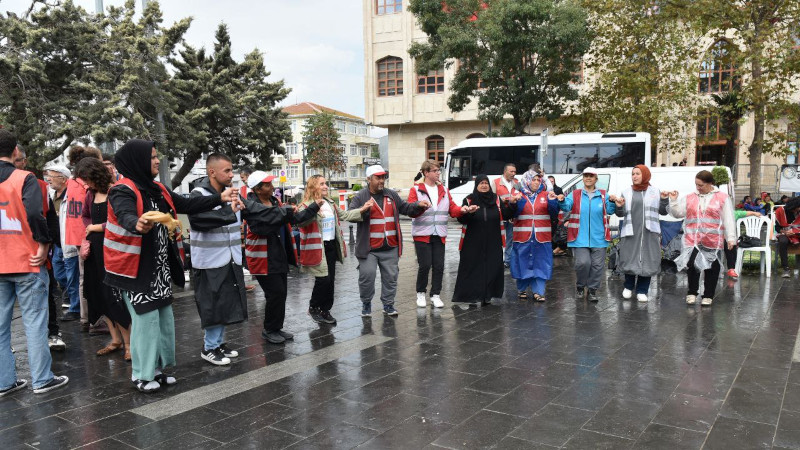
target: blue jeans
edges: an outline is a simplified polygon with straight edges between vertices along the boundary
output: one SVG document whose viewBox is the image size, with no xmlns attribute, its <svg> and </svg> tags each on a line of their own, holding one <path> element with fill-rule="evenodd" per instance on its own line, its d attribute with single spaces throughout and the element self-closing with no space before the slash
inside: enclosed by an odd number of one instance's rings
<svg viewBox="0 0 800 450">
<path fill-rule="evenodd" d="M 79 290 L 80 282 L 80 277 L 78 256 L 68 258 L 64 258 L 62 249 L 56 245 L 54 248 L 52 260 L 54 275 L 58 282 L 67 293 L 70 301 L 70 305 L 68 312 L 80 313 L 80 294 Z"/>
<path fill-rule="evenodd" d="M 543 297 L 545 290 L 546 280 L 541 278 L 537 278 L 533 277 L 535 278 L 521 279 L 516 280 L 517 288 L 519 292 L 526 291 L 530 286 L 532 293 L 542 295 Z"/>
<path fill-rule="evenodd" d="M 216 326 L 211 326 L 204 329 L 204 348 L 206 351 L 218 348 L 224 341 L 224 337 L 225 325 L 214 325 Z"/>
<path fill-rule="evenodd" d="M 629 274 L 625 274 L 624 288 L 633 291 L 635 285 L 635 290 L 636 294 L 646 294 L 648 293 L 651 277 L 639 276 L 638 275 L 638 284 L 636 279 L 637 277 L 636 275 Z"/>
<path fill-rule="evenodd" d="M 0 389 L 7 389 L 16 382 L 17 376 L 14 356 L 11 351 L 11 322 L 15 299 L 19 302 L 21 314 L 27 340 L 27 348 L 33 388 L 40 388 L 52 380 L 54 376 L 51 370 L 51 357 L 48 345 L 48 291 L 49 277 L 44 267 L 40 273 L 0 274 Z"/>
<path fill-rule="evenodd" d="M 510 262 L 511 253 L 511 249 L 513 242 L 513 227 L 512 222 L 508 221 L 504 223 L 506 236 L 505 237 L 504 263 L 507 264 Z"/>
</svg>

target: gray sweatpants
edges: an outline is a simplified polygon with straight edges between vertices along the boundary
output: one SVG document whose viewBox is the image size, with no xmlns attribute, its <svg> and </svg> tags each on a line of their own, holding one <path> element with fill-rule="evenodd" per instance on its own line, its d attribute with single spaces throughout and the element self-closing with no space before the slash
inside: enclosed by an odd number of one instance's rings
<svg viewBox="0 0 800 450">
<path fill-rule="evenodd" d="M 588 287 L 590 289 L 598 289 L 605 273 L 605 266 L 606 248 L 572 247 L 576 276 L 576 284 L 578 288 Z"/>
<path fill-rule="evenodd" d="M 365 259 L 358 259 L 359 283 L 360 296 L 362 303 L 371 303 L 375 293 L 375 279 L 378 267 L 380 268 L 382 289 L 381 290 L 381 300 L 384 306 L 393 305 L 396 293 L 397 282 L 399 271 L 398 265 L 399 259 L 398 249 L 393 249 L 388 251 L 370 252 Z"/>
</svg>

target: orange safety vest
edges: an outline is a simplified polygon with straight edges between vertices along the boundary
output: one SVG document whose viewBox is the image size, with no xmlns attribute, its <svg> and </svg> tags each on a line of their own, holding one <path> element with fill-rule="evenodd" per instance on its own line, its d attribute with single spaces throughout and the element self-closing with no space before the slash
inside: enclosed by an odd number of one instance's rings
<svg viewBox="0 0 800 450">
<path fill-rule="evenodd" d="M 542 243 L 548 243 L 552 241 L 551 225 L 551 220 L 548 209 L 548 199 L 546 191 L 541 191 L 532 202 L 529 198 L 526 203 L 521 214 L 514 220 L 512 235 L 513 242 L 523 243 L 528 242 L 531 238 L 532 233 L 535 233 L 536 241 Z"/>
<path fill-rule="evenodd" d="M 684 243 L 685 247 L 692 247 L 699 245 L 709 249 L 723 249 L 725 238 L 722 228 L 722 213 L 724 204 L 727 198 L 727 194 L 718 191 L 713 194 L 704 211 L 701 211 L 699 197 L 696 192 L 690 193 L 686 198 L 686 216 L 684 222 Z"/>
<path fill-rule="evenodd" d="M 138 233 L 133 233 L 120 226 L 111 202 L 108 202 L 108 218 L 104 238 L 104 260 L 107 272 L 127 278 L 137 278 L 142 244 L 142 235 Z M 127 178 L 123 178 L 114 184 L 113 188 L 122 185 L 126 186 L 134 192 L 136 199 L 137 216 L 141 216 L 145 212 L 141 193 L 133 181 Z M 155 182 L 160 188 L 173 216 L 177 219 L 177 213 L 171 195 L 163 184 Z M 181 234 L 178 228 L 175 238 L 182 260 L 185 259 Z"/>
<path fill-rule="evenodd" d="M 299 228 L 301 241 L 300 246 L 299 265 L 306 267 L 314 267 L 321 264 L 323 256 L 323 247 L 322 234 L 316 219 L 311 221 L 308 225 Z M 339 231 L 342 244 L 344 243 L 343 233 L 340 226 L 339 214 L 333 210 L 336 222 L 336 227 Z M 346 246 L 342 245 L 342 253 L 344 257 L 348 256 Z M 305 205 L 301 205 L 300 208 L 305 208 Z M 330 209 L 336 209 L 332 205 Z"/>
<path fill-rule="evenodd" d="M 82 212 L 86 195 L 87 187 L 88 187 L 84 181 L 78 178 L 73 179 L 71 178 L 67 180 L 67 194 L 64 200 L 67 203 L 64 244 L 68 246 L 80 246 L 85 238 L 85 230 L 86 226 L 83 221 Z"/>
<path fill-rule="evenodd" d="M 502 175 L 499 177 L 494 179 L 493 182 L 495 186 L 495 192 L 500 199 L 503 200 L 510 199 L 511 196 L 517 193 L 517 189 L 512 186 L 510 192 L 502 181 L 503 177 Z"/>
<path fill-rule="evenodd" d="M 385 240 L 389 246 L 394 247 L 398 246 L 397 224 L 395 220 L 393 202 L 387 194 L 384 198 L 384 204 L 382 209 L 375 204 L 370 210 L 370 222 L 369 226 L 370 240 L 370 248 L 377 249 L 383 247 Z"/>
<path fill-rule="evenodd" d="M 500 208 L 500 200 L 499 195 L 496 199 L 496 203 L 500 217 L 500 232 L 502 244 L 502 247 L 505 248 L 506 242 L 505 240 L 506 238 L 505 228 L 502 215 L 502 212 Z M 461 234 L 459 245 L 459 252 L 462 249 L 465 238 L 467 228 L 467 224 L 463 224 Z M 469 205 L 471 203 L 469 199 L 466 200 Z"/>
<path fill-rule="evenodd" d="M 573 242 L 577 239 L 580 220 L 580 214 L 582 193 L 582 189 L 575 189 L 573 192 L 573 206 L 568 218 L 567 227 L 567 242 Z M 611 236 L 609 226 L 608 217 L 606 209 L 606 190 L 599 189 L 603 211 L 604 239 L 609 242 L 611 241 Z"/>
<path fill-rule="evenodd" d="M 41 268 L 30 266 L 29 258 L 38 252 L 38 244 L 34 241 L 27 215 L 22 199 L 22 192 L 25 179 L 31 172 L 15 169 L 7 179 L 0 184 L 0 236 L 0 246 L 3 250 L 3 256 L 0 260 L 0 274 L 25 273 L 38 273 Z"/>
<path fill-rule="evenodd" d="M 268 275 L 268 240 L 262 235 L 257 234 L 253 232 L 251 227 L 246 227 L 247 230 L 245 242 L 245 255 L 249 272 L 254 275 Z M 286 239 L 291 241 L 292 249 L 295 256 L 295 262 L 298 258 L 297 251 L 290 224 L 286 224 Z M 283 207 L 282 203 L 279 199 L 277 207 Z"/>
</svg>

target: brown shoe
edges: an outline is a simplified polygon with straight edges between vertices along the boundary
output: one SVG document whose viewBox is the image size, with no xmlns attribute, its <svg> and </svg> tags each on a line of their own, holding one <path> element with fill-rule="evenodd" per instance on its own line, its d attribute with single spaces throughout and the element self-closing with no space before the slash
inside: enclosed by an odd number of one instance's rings
<svg viewBox="0 0 800 450">
<path fill-rule="evenodd" d="M 124 343 L 117 343 L 111 342 L 105 347 L 97 351 L 96 354 L 98 356 L 103 356 L 114 352 L 122 348 L 123 344 Z"/>
</svg>

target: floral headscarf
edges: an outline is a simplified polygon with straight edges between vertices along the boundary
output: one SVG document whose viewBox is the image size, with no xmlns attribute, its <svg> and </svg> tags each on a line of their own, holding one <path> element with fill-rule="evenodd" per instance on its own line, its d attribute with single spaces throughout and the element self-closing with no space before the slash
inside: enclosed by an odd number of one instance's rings
<svg viewBox="0 0 800 450">
<path fill-rule="evenodd" d="M 529 197 L 533 197 L 537 195 L 541 192 L 546 189 L 546 184 L 542 179 L 542 175 L 536 171 L 528 170 L 523 174 L 522 178 L 521 189 L 524 194 Z M 532 192 L 530 189 L 530 182 L 535 176 L 539 176 L 541 181 L 540 185 L 536 192 Z"/>
</svg>

